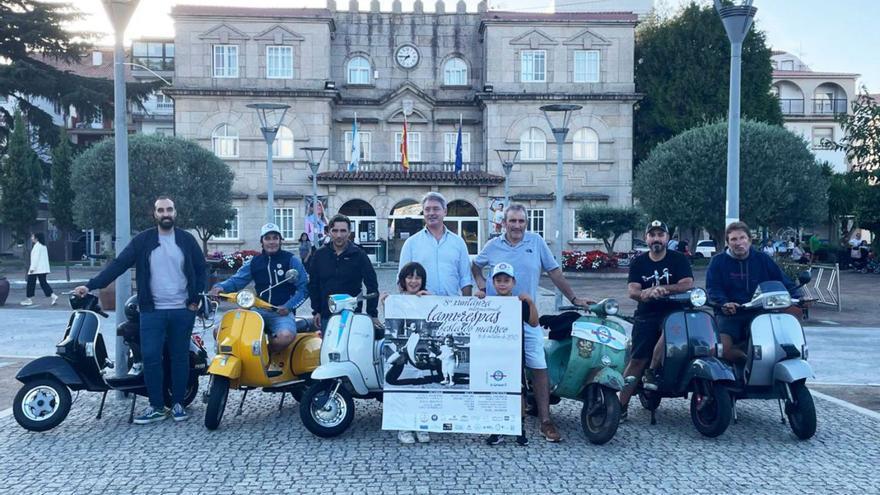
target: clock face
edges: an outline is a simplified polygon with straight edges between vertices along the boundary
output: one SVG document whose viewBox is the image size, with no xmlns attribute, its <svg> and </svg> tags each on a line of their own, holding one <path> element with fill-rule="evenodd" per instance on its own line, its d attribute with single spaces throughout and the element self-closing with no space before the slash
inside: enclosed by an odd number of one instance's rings
<svg viewBox="0 0 880 495">
<path fill-rule="evenodd" d="M 409 69 L 414 67 L 418 64 L 419 58 L 419 53 L 416 48 L 410 45 L 405 45 L 398 48 L 396 55 L 396 61 L 401 67 Z"/>
</svg>

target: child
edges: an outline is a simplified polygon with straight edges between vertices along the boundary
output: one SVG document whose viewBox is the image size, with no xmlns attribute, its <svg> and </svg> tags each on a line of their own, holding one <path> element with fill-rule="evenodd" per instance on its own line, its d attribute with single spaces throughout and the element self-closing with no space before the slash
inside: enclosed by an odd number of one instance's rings
<svg viewBox="0 0 880 495">
<path fill-rule="evenodd" d="M 495 265 L 492 274 L 492 282 L 496 292 L 497 296 L 511 296 L 516 283 L 514 271 L 512 265 L 503 262 Z M 527 293 L 522 293 L 518 297 L 522 305 L 522 318 L 523 324 L 528 324 L 534 327 L 538 326 L 539 322 L 538 312 L 535 304 Z M 486 443 L 489 445 L 496 445 L 502 442 L 501 435 L 493 434 L 487 438 Z M 516 440 L 519 445 L 524 446 L 528 444 L 528 440 L 525 434 L 524 424 L 523 430 Z M 523 414 L 525 410 L 525 390 L 523 390 Z"/>
<path fill-rule="evenodd" d="M 458 364 L 458 360 L 455 351 L 455 344 L 454 337 L 450 334 L 445 337 L 444 342 L 440 347 L 440 353 L 436 356 L 440 359 L 443 379 L 440 383 L 442 385 L 451 386 L 455 385 L 453 380 L 455 369 Z"/>
<path fill-rule="evenodd" d="M 398 275 L 398 287 L 401 294 L 414 295 L 431 295 L 426 289 L 426 272 L 423 266 L 416 262 L 410 262 L 403 266 Z M 389 374 L 394 374 L 397 378 L 407 361 L 415 364 L 415 351 L 419 338 L 419 333 L 414 331 L 408 340 L 407 345 L 403 346 L 388 359 L 389 363 L 394 362 L 393 370 L 389 369 Z M 403 431 L 398 431 L 398 439 L 402 444 L 425 443 L 430 442 L 429 432 L 423 431 Z M 384 293 L 381 298 L 382 303 L 389 294 Z"/>
</svg>

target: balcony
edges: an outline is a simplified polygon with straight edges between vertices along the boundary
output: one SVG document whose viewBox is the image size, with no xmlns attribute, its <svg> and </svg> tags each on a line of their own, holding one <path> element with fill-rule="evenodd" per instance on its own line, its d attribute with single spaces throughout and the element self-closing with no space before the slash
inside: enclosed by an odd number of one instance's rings
<svg viewBox="0 0 880 495">
<path fill-rule="evenodd" d="M 782 115 L 804 115 L 804 99 L 779 99 Z"/>
<path fill-rule="evenodd" d="M 474 162 L 464 162 L 461 173 L 454 172 L 454 163 L 450 162 L 431 163 L 427 162 L 411 162 L 409 172 L 403 170 L 399 161 L 393 162 L 361 162 L 357 171 L 347 171 L 347 164 L 340 164 L 336 171 L 318 173 L 317 178 L 318 182 L 325 184 L 354 183 L 367 184 L 412 183 L 428 183 L 438 185 L 475 186 L 494 186 L 504 182 L 504 177 L 487 173 L 485 164 Z"/>
<path fill-rule="evenodd" d="M 395 172 L 403 170 L 401 163 L 398 159 L 397 161 L 363 161 L 359 162 L 358 172 Z M 454 162 L 410 162 L 410 172 L 455 172 L 455 166 Z M 486 172 L 484 164 L 479 162 L 462 162 L 462 172 Z M 343 163 L 338 166 L 338 171 L 347 171 L 348 163 Z"/>
<path fill-rule="evenodd" d="M 805 117 L 813 117 L 818 116 L 833 117 L 839 114 L 847 113 L 848 109 L 848 103 L 847 99 L 812 99 L 808 113 L 804 103 L 808 100 L 801 99 L 779 99 L 781 112 L 784 116 Z"/>
<path fill-rule="evenodd" d="M 834 115 L 847 113 L 847 99 L 826 99 L 812 99 L 813 109 L 813 115 Z"/>
</svg>

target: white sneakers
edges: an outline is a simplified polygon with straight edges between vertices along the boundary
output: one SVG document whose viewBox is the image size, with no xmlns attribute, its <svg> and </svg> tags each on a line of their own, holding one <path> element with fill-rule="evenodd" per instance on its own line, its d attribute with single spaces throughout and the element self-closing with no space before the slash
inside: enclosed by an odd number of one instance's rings
<svg viewBox="0 0 880 495">
<path fill-rule="evenodd" d="M 20 305 L 25 306 L 31 306 L 34 304 L 31 298 L 26 298 L 20 302 Z"/>
<path fill-rule="evenodd" d="M 20 305 L 25 306 L 30 306 L 34 305 L 34 303 L 31 298 L 26 298 L 20 302 Z M 50 304 L 52 305 L 56 305 L 59 298 L 58 295 L 53 293 L 50 297 Z"/>
<path fill-rule="evenodd" d="M 50 298 L 51 298 L 51 305 L 56 305 L 58 300 L 58 295 L 54 293 L 53 293 Z"/>
</svg>

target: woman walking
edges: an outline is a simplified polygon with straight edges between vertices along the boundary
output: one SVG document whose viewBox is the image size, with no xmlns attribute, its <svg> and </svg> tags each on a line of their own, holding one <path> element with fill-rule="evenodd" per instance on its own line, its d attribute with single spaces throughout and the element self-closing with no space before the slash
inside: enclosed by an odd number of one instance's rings
<svg viewBox="0 0 880 495">
<path fill-rule="evenodd" d="M 31 238 L 33 245 L 30 258 L 30 265 L 27 276 L 26 297 L 20 304 L 24 306 L 29 306 L 33 305 L 32 297 L 34 297 L 36 281 L 39 280 L 41 288 L 45 296 L 51 299 L 51 304 L 55 305 L 57 301 L 58 297 L 52 290 L 46 279 L 47 275 L 50 271 L 49 258 L 44 236 L 42 233 L 33 233 Z"/>
</svg>

